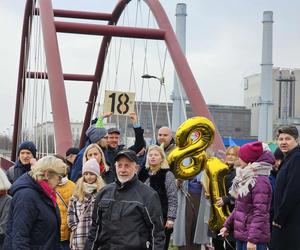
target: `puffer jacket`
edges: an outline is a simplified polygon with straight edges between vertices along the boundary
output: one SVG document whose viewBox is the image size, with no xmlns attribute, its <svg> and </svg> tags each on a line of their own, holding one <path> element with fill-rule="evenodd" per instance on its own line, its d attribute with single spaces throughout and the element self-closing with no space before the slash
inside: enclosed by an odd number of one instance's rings
<svg viewBox="0 0 300 250">
<path fill-rule="evenodd" d="M 237 198 L 235 203 L 235 207 L 231 215 L 229 216 L 224 225 L 228 230 L 234 232 L 234 238 L 241 241 L 250 242 L 255 244 L 262 243 L 268 243 L 270 240 L 270 234 L 269 213 L 272 195 L 272 191 L 268 176 L 257 176 L 255 185 L 246 196 Z"/>
<path fill-rule="evenodd" d="M 60 216 L 58 206 L 53 204 L 53 201 L 46 194 L 42 188 L 32 177 L 27 174 L 24 174 L 17 179 L 11 187 L 12 200 L 9 212 L 9 218 L 7 224 L 5 240 L 3 249 L 8 250 L 16 249 L 21 250 L 55 250 L 59 249 L 60 235 Z"/>
<path fill-rule="evenodd" d="M 61 241 L 69 240 L 70 237 L 70 233 L 67 221 L 67 213 L 69 201 L 71 199 L 74 188 L 75 190 L 75 185 L 72 181 L 68 180 L 64 185 L 58 186 L 56 187 L 57 199 L 57 203 L 60 211 L 61 221 L 61 226 L 60 230 L 61 234 Z"/>
</svg>

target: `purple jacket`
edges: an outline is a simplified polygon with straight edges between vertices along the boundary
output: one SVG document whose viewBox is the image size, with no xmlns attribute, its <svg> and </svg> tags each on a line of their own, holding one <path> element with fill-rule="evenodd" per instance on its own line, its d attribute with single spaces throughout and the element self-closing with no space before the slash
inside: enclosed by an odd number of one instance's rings
<svg viewBox="0 0 300 250">
<path fill-rule="evenodd" d="M 235 203 L 235 207 L 231 215 L 229 216 L 224 225 L 229 231 L 233 231 L 235 239 L 242 241 L 249 242 L 256 244 L 261 243 L 268 243 L 270 240 L 270 236 L 269 213 L 272 195 L 272 191 L 268 176 L 258 176 L 256 179 L 256 183 L 255 185 L 246 196 L 237 198 Z"/>
</svg>

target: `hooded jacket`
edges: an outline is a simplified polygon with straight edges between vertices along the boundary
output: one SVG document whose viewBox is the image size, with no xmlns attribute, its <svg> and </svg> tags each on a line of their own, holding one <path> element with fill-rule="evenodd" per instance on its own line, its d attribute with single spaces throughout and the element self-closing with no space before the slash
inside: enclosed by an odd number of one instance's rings
<svg viewBox="0 0 300 250">
<path fill-rule="evenodd" d="M 6 230 L 6 235 L 4 243 L 4 249 L 9 250 L 16 249 L 21 250 L 25 249 L 36 250 L 55 250 L 59 249 L 60 235 L 60 218 L 58 206 L 55 207 L 52 200 L 47 196 L 41 187 L 32 177 L 27 174 L 24 174 L 12 185 L 11 190 L 12 198 Z"/>
</svg>

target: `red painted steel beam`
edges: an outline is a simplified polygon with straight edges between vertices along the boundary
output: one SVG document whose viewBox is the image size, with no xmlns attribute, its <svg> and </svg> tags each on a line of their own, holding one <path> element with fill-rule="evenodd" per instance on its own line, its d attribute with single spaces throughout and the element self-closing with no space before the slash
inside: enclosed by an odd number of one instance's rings
<svg viewBox="0 0 300 250">
<path fill-rule="evenodd" d="M 32 11 L 32 7 L 35 1 L 31 0 L 27 0 L 25 7 L 24 14 L 22 31 L 21 40 L 21 45 L 19 61 L 19 67 L 17 84 L 16 101 L 15 109 L 14 124 L 12 143 L 12 148 L 11 159 L 12 161 L 16 161 L 16 156 L 17 158 L 16 151 L 17 153 L 18 140 L 20 132 L 22 121 L 22 109 L 24 101 L 25 85 L 23 79 L 23 74 L 25 58 L 25 53 L 28 46 L 28 40 L 29 21 L 31 17 Z"/>
<path fill-rule="evenodd" d="M 92 113 L 95 105 L 95 102 L 97 98 L 98 91 L 102 76 L 103 72 L 108 48 L 111 40 L 111 36 L 104 36 L 102 40 L 97 60 L 95 72 L 95 79 L 92 85 L 91 92 L 90 90 L 89 100 L 87 103 L 87 107 L 84 120 L 82 131 L 80 139 L 80 147 L 83 147 L 86 139 L 85 132 L 88 128 L 90 126 L 90 122 L 92 117 Z M 108 25 L 113 25 L 117 23 L 123 11 L 126 6 L 130 1 L 131 0 L 120 0 L 117 4 L 112 13 L 112 20 L 108 22 Z"/>
<path fill-rule="evenodd" d="M 151 10 L 158 24 L 159 28 L 166 31 L 165 38 L 166 45 L 175 67 L 178 76 L 181 81 L 190 103 L 194 114 L 206 117 L 214 122 L 212 115 L 211 115 L 196 81 L 190 68 L 185 56 L 182 51 L 175 34 L 165 12 L 158 0 L 144 0 Z M 215 150 L 225 150 L 224 144 L 216 126 L 216 131 L 215 138 L 213 148 Z"/>
<path fill-rule="evenodd" d="M 63 76 L 64 80 L 75 81 L 89 81 L 93 82 L 95 78 L 94 75 L 90 75 L 76 74 L 63 74 Z M 41 79 L 48 79 L 48 74 L 45 72 L 27 72 L 26 77 L 29 78 L 36 79 L 34 78 Z"/>
<path fill-rule="evenodd" d="M 70 10 L 54 9 L 53 12 L 55 17 L 69 18 L 82 19 L 86 19 L 104 21 L 109 21 L 112 19 L 112 15 L 109 13 L 102 13 L 92 12 L 82 11 Z M 35 10 L 35 15 L 39 15 L 39 10 L 37 7 Z"/>
<path fill-rule="evenodd" d="M 82 11 L 68 10 L 54 9 L 54 16 L 57 17 L 73 18 L 80 19 L 84 19 L 97 20 L 102 21 L 100 20 L 106 21 L 110 21 L 112 17 L 110 13 L 101 13 Z"/>
<path fill-rule="evenodd" d="M 64 155 L 66 151 L 72 144 L 72 136 L 71 132 L 69 114 L 68 109 L 63 75 L 56 32 L 54 22 L 53 10 L 51 1 L 47 0 L 40 0 L 40 15 L 45 52 L 48 75 L 50 95 L 53 116 L 56 146 L 56 152 L 60 154 Z"/>
<path fill-rule="evenodd" d="M 142 28 L 138 28 L 119 26 L 121 27 L 110 25 L 89 24 L 83 23 L 79 23 L 67 22 L 55 21 L 56 31 L 59 32 L 68 33 L 81 34 L 92 35 L 113 36 L 122 37 L 139 38 L 148 39 L 163 40 L 166 31 L 158 29 Z"/>
</svg>

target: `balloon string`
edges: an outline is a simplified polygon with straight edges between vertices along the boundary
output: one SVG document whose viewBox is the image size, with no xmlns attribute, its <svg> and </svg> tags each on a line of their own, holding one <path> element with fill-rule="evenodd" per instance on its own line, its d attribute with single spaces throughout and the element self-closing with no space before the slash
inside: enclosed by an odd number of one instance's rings
<svg viewBox="0 0 300 250">
<path fill-rule="evenodd" d="M 181 187 L 179 187 L 181 191 L 182 191 L 185 196 L 187 200 L 190 204 L 193 210 L 195 216 L 196 214 L 196 209 L 194 203 L 191 198 L 191 195 L 183 189 L 182 185 Z M 224 239 L 231 249 L 235 250 L 235 247 L 232 246 L 228 240 L 227 237 L 224 237 Z"/>
<path fill-rule="evenodd" d="M 194 202 L 193 202 L 190 194 L 184 190 L 182 186 L 180 188 L 181 192 L 182 191 L 186 198 L 188 202 L 189 202 L 191 206 L 195 216 L 196 216 L 196 210 Z"/>
<path fill-rule="evenodd" d="M 231 249 L 235 250 L 236 248 L 231 245 L 227 238 L 228 237 L 224 237 L 224 238 L 226 242 L 229 246 Z"/>
</svg>

